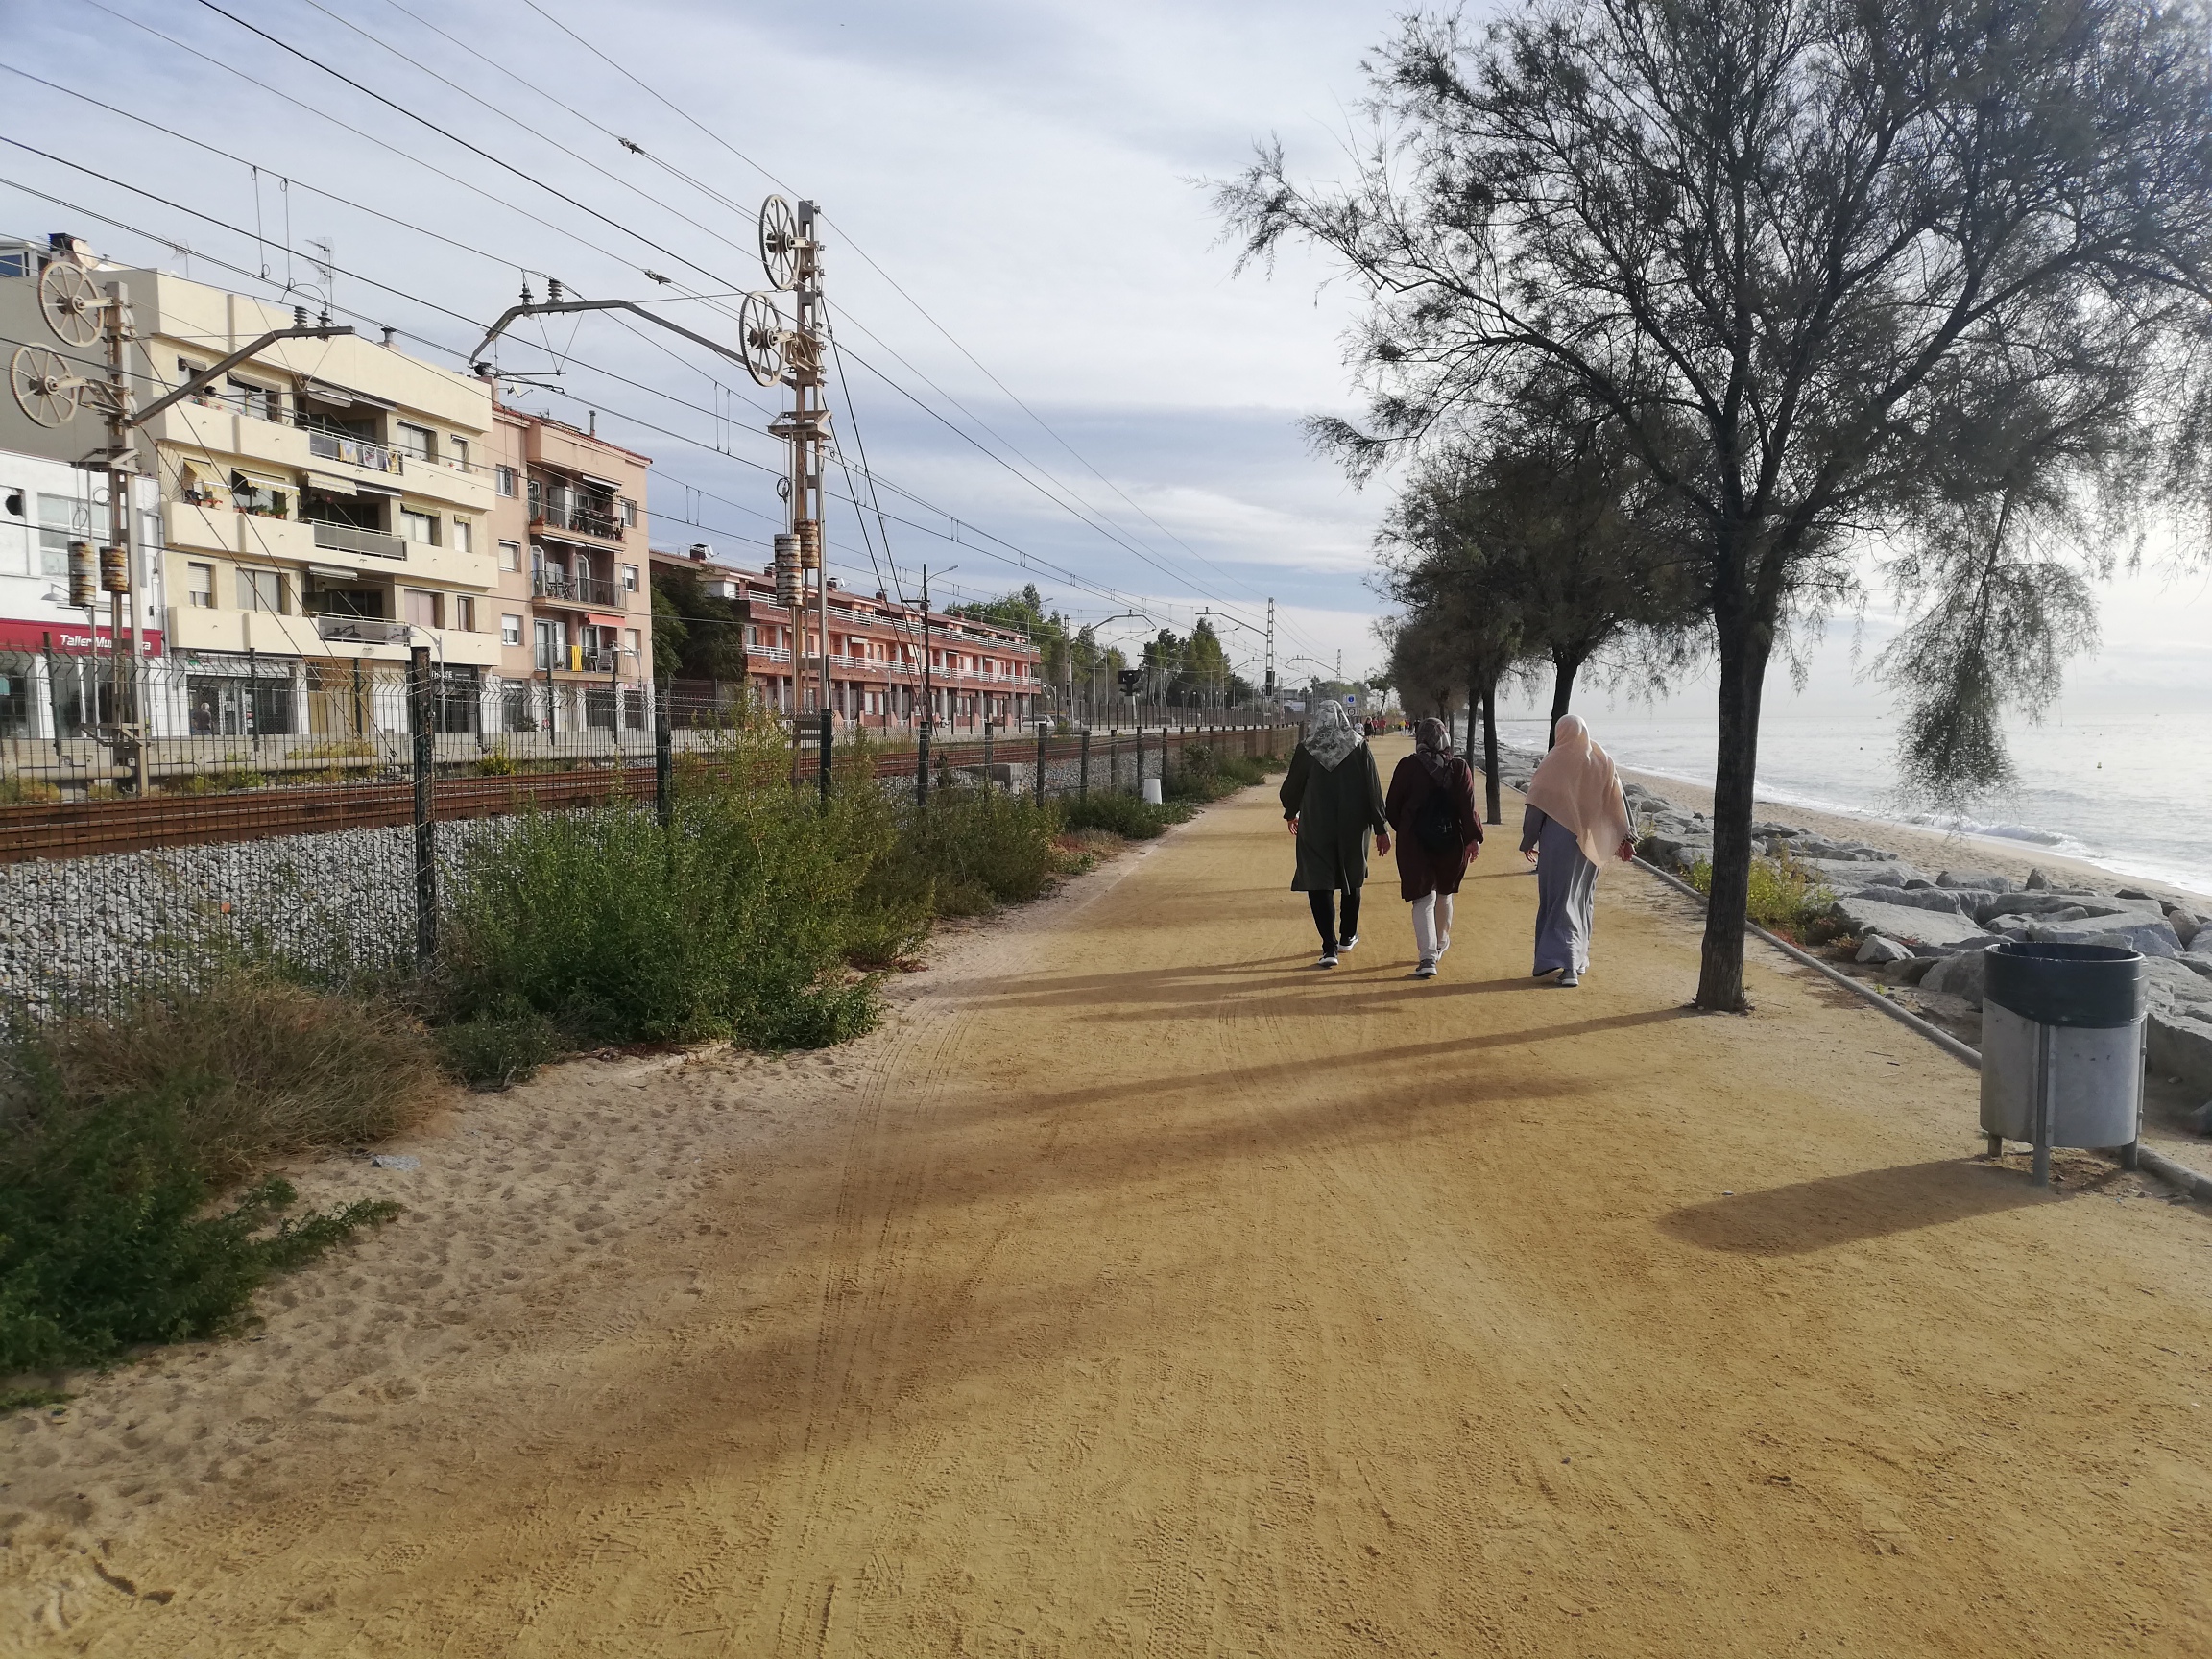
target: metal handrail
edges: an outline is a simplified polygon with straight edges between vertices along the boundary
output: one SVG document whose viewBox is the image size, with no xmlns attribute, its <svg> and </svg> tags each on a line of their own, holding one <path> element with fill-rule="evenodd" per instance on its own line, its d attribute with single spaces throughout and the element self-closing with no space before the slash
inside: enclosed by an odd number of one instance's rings
<svg viewBox="0 0 2212 1659">
<path fill-rule="evenodd" d="M 397 561 L 407 560 L 406 543 L 399 538 L 345 524 L 316 519 L 313 523 L 314 545 L 320 549 L 342 551 Z"/>
</svg>

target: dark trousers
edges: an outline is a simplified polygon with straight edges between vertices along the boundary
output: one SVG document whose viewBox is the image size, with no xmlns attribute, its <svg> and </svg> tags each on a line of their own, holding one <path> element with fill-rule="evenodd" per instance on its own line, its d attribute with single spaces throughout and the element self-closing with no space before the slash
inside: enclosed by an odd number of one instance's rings
<svg viewBox="0 0 2212 1659">
<path fill-rule="evenodd" d="M 1342 892 L 1341 933 L 1338 932 L 1334 902 L 1337 895 L 1331 891 L 1310 891 L 1309 900 L 1324 952 L 1335 950 L 1341 941 L 1357 936 L 1361 895 L 1358 889 Z"/>
</svg>

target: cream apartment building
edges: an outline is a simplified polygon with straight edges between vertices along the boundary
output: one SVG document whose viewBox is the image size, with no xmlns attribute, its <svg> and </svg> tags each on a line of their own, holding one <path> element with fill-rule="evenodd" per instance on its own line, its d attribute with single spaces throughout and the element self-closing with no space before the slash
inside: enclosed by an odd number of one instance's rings
<svg viewBox="0 0 2212 1659">
<path fill-rule="evenodd" d="M 499 575 L 490 524 L 497 476 L 489 458 L 493 405 L 487 382 L 425 363 L 374 337 L 278 341 L 229 371 L 221 382 L 160 412 L 137 429 L 137 462 L 160 498 L 160 649 L 182 709 L 181 726 L 195 735 L 336 734 L 405 727 L 394 674 L 415 646 L 427 647 L 441 678 L 440 727 L 480 730 L 502 656 L 494 596 Z M 107 263 L 68 237 L 46 244 L 0 243 L 0 335 L 55 351 L 84 374 L 105 373 L 105 347 L 74 348 L 56 338 L 40 307 L 39 273 L 58 259 L 77 264 L 96 289 L 123 288 L 135 325 L 125 362 L 140 408 L 265 332 L 293 325 L 293 311 L 165 273 Z M 12 397 L 0 398 L 0 447 L 77 462 L 105 442 L 106 428 L 89 405 L 60 424 L 39 424 Z"/>
</svg>

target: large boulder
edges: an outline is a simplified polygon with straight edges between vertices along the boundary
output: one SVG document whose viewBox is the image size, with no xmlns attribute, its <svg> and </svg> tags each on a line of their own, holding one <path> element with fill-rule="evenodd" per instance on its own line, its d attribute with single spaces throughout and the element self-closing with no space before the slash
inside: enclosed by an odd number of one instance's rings
<svg viewBox="0 0 2212 1659">
<path fill-rule="evenodd" d="M 1982 950 L 1963 950 L 1936 962 L 1918 981 L 1921 989 L 1960 998 L 1971 1008 L 1983 1007 L 1985 959 Z"/>
<path fill-rule="evenodd" d="M 2174 960 L 2176 964 L 2196 974 L 2208 981 L 2212 981 L 2212 953 L 2193 951 L 2185 951 Z"/>
<path fill-rule="evenodd" d="M 1936 953 L 1950 953 L 1970 942 L 1986 943 L 1991 937 L 1972 919 L 1951 912 L 1922 909 L 1857 894 L 1840 897 L 1830 908 L 1830 915 L 1848 931 L 1863 937 L 1872 933 L 1910 945 L 1936 948 Z"/>
<path fill-rule="evenodd" d="M 2046 889 L 2050 886 L 2049 879 L 2040 867 L 2032 867 L 2023 883 L 2023 888 L 2028 891 L 2038 891 Z"/>
<path fill-rule="evenodd" d="M 2141 952 L 2147 957 L 2172 958 L 2180 955 L 2180 943 L 2162 916 L 2153 922 L 2142 917 L 2094 916 L 2065 921 L 2040 921 L 2031 925 L 2028 937 L 2036 942 L 2124 946 Z"/>
<path fill-rule="evenodd" d="M 1792 858 L 1798 867 L 1818 876 L 1823 882 L 1838 892 L 1862 890 L 1873 886 L 1902 887 L 1909 881 L 1925 878 L 1923 872 L 1901 860 L 1835 859 L 1806 855 L 1801 842 L 1792 842 L 1791 848 Z"/>
<path fill-rule="evenodd" d="M 1961 903 L 1961 896 L 1949 890 L 1932 886 L 1922 887 L 1882 888 L 1877 896 L 1879 902 L 1947 914 L 1972 914 L 1971 909 Z M 1862 889 L 1871 894 L 1874 889 Z"/>
<path fill-rule="evenodd" d="M 2167 910 L 2167 918 L 2185 950 L 2191 949 L 2203 922 L 2196 913 L 2185 907 L 2176 906 Z"/>
<path fill-rule="evenodd" d="M 1885 966 L 1916 959 L 1910 947 L 1879 934 L 1868 934 L 1864 938 L 1855 957 L 1859 963 Z"/>
<path fill-rule="evenodd" d="M 1936 885 L 1949 888 L 1968 888 L 1999 893 L 2016 891 L 2019 884 L 2011 878 L 1994 873 L 1967 870 L 1945 870 L 1936 878 Z"/>
</svg>

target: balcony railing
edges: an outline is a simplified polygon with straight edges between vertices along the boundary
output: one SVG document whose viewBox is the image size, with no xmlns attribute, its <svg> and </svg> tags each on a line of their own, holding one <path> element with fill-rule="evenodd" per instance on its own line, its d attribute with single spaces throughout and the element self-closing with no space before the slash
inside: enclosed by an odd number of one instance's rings
<svg viewBox="0 0 2212 1659">
<path fill-rule="evenodd" d="M 335 460 L 368 469 L 395 473 L 402 471 L 402 459 L 387 446 L 365 440 L 308 428 L 309 454 L 317 457 Z"/>
<path fill-rule="evenodd" d="M 406 543 L 397 538 L 378 532 L 328 521 L 316 521 L 313 526 L 316 548 L 398 561 L 406 560 Z"/>
<path fill-rule="evenodd" d="M 324 641 L 382 645 L 403 640 L 409 633 L 407 624 L 379 619 L 323 613 L 316 616 L 317 635 Z"/>
<path fill-rule="evenodd" d="M 613 514 L 576 505 L 563 506 L 557 503 L 540 501 L 533 503 L 532 516 L 533 523 L 544 527 L 583 534 L 605 540 L 619 541 L 624 533 L 621 523 Z"/>
<path fill-rule="evenodd" d="M 769 661 L 777 662 L 788 662 L 791 659 L 791 652 L 788 648 L 755 644 L 747 644 L 746 649 L 748 655 L 763 657 Z"/>
<path fill-rule="evenodd" d="M 622 599 L 615 584 L 610 580 L 586 576 L 565 577 L 552 575 L 544 571 L 535 571 L 532 582 L 532 597 L 564 601 L 575 604 L 614 608 L 621 607 Z"/>
</svg>

